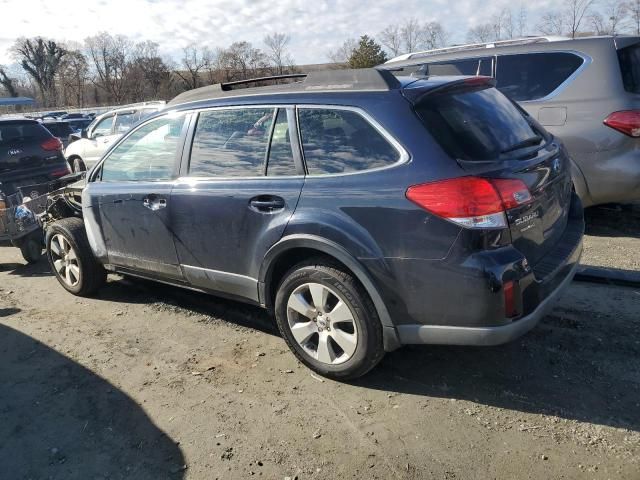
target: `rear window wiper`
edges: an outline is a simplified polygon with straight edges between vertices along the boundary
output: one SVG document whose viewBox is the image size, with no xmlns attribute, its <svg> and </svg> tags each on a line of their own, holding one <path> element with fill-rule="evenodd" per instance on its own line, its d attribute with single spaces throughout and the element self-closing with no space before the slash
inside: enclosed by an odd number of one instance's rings
<svg viewBox="0 0 640 480">
<path fill-rule="evenodd" d="M 543 137 L 539 135 L 534 136 L 522 141 L 515 144 L 507 148 L 500 151 L 501 154 L 508 153 L 525 147 L 538 145 L 543 139 Z"/>
</svg>

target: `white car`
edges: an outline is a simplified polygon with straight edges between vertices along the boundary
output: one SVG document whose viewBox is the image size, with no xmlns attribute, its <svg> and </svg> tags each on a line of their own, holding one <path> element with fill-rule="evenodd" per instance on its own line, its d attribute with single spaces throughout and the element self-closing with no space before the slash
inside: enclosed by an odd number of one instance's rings
<svg viewBox="0 0 640 480">
<path fill-rule="evenodd" d="M 164 108 L 165 102 L 158 101 L 125 106 L 97 116 L 91 124 L 81 133 L 81 137 L 69 144 L 64 151 L 65 157 L 75 172 L 89 170 L 118 139 L 140 120 Z"/>
</svg>

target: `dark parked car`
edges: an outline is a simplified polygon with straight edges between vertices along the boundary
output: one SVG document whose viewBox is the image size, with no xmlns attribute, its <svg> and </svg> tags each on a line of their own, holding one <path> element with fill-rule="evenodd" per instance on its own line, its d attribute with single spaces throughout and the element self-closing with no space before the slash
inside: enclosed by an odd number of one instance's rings
<svg viewBox="0 0 640 480">
<path fill-rule="evenodd" d="M 40 123 L 34 120 L 24 119 L 0 119 L 0 191 L 5 195 L 13 195 L 20 186 L 39 184 L 67 175 L 70 171 L 68 164 L 62 152 L 62 144 L 59 139 L 54 136 Z"/>
<path fill-rule="evenodd" d="M 44 120 L 42 123 L 45 128 L 57 138 L 60 140 L 63 146 L 63 150 L 68 145 L 69 141 L 69 136 L 74 133 L 76 133 L 75 129 L 71 125 L 68 121 L 60 120 Z"/>
<path fill-rule="evenodd" d="M 387 71 L 367 69 L 310 73 L 303 82 L 238 90 L 236 84 L 215 85 L 184 93 L 120 138 L 89 173 L 77 214 L 52 222 L 47 229 L 47 251 L 51 266 L 63 288 L 77 295 L 90 295 L 104 283 L 107 272 L 120 272 L 262 305 L 273 311 L 282 336 L 300 361 L 321 374 L 337 378 L 354 378 L 367 372 L 388 352 L 404 344 L 494 345 L 514 339 L 534 326 L 573 277 L 582 249 L 583 221 L 580 201 L 571 188 L 569 159 L 561 143 L 493 87 L 493 79 L 481 77 L 397 78 Z"/>
</svg>

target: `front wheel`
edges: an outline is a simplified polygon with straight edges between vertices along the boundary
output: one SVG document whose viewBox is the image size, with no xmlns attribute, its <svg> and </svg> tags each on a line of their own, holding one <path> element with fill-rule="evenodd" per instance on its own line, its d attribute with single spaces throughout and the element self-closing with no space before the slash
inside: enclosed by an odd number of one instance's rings
<svg viewBox="0 0 640 480">
<path fill-rule="evenodd" d="M 48 228 L 46 238 L 46 250 L 49 263 L 59 283 L 69 292 L 79 296 L 88 296 L 94 294 L 106 281 L 106 272 L 102 266 L 94 257 L 88 241 L 83 221 L 76 217 L 59 220 Z"/>
<path fill-rule="evenodd" d="M 297 265 L 286 274 L 276 294 L 275 307 L 276 320 L 280 331 L 289 347 L 300 361 L 321 375 L 342 380 L 357 378 L 365 374 L 381 360 L 384 354 L 381 325 L 372 301 L 362 286 L 349 272 L 322 259 L 316 262 L 308 262 Z"/>
<path fill-rule="evenodd" d="M 78 173 L 84 171 L 86 171 L 86 166 L 83 161 L 80 157 L 74 157 L 72 161 L 72 169 L 74 173 Z"/>
<path fill-rule="evenodd" d="M 43 248 L 42 233 L 39 229 L 36 233 L 30 234 L 20 246 L 21 253 L 24 259 L 28 264 L 32 264 L 37 262 L 41 257 Z"/>
</svg>

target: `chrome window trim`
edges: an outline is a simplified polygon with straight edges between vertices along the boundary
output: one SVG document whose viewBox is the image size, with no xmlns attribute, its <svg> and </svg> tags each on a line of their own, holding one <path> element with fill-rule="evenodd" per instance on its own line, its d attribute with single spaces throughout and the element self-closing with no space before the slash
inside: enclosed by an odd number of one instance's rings
<svg viewBox="0 0 640 480">
<path fill-rule="evenodd" d="M 353 106 L 322 104 L 297 104 L 296 111 L 297 128 L 301 146 L 303 159 L 306 171 L 306 177 L 317 178 L 356 175 L 387 170 L 409 162 L 411 157 L 408 152 L 395 137 L 388 132 L 383 126 L 362 108 Z M 314 109 L 351 111 L 359 115 L 373 127 L 398 152 L 399 158 L 396 162 L 385 166 L 350 172 L 321 174 L 310 174 L 306 165 L 306 160 L 304 157 L 304 148 L 300 126 L 298 111 L 301 109 Z"/>
</svg>

